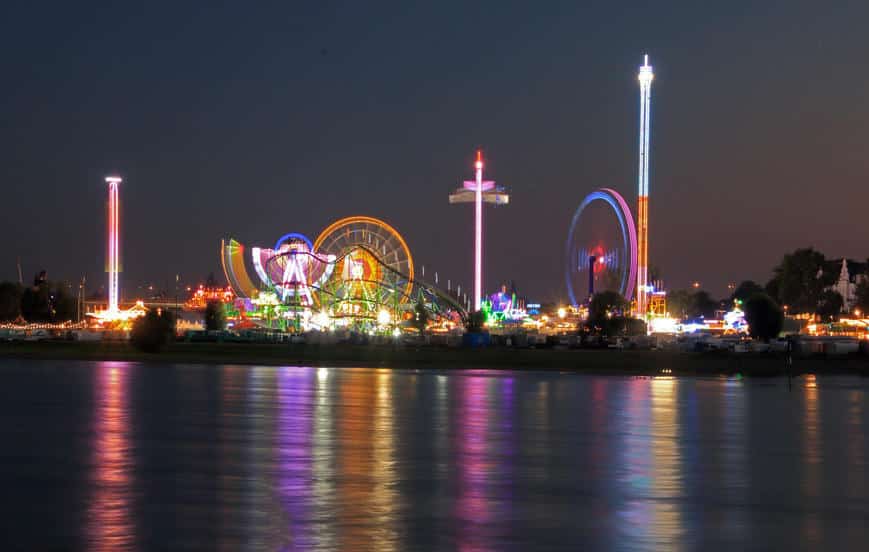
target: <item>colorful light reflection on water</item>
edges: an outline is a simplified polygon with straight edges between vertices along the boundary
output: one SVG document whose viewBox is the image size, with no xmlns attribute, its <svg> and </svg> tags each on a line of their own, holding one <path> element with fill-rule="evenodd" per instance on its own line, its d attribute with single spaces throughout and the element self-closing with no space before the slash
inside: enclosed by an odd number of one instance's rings
<svg viewBox="0 0 869 552">
<path fill-rule="evenodd" d="M 37 474 L 51 473 L 53 500 L 43 492 L 38 507 L 16 508 L 5 517 L 24 528 L 35 511 L 48 511 L 45 543 L 78 542 L 93 550 L 159 549 L 380 550 L 452 549 L 461 550 L 613 548 L 618 549 L 730 549 L 772 543 L 774 548 L 800 547 L 850 548 L 869 539 L 869 500 L 866 496 L 869 415 L 865 406 L 869 384 L 857 378 L 800 378 L 789 392 L 786 382 L 726 379 L 597 377 L 555 373 L 463 372 L 368 369 L 155 366 L 118 363 L 71 363 L 69 369 L 6 369 L 16 377 L 17 395 L 7 395 L 3 413 L 19 421 L 1 428 L 26 449 L 4 458 L 13 484 L 5 486 L 13 503 L 25 504 Z M 51 420 L 70 441 L 53 451 L 52 440 L 22 439 L 28 420 Z M 50 393 L 39 373 L 63 377 L 63 392 Z M 39 549 L 39 532 L 12 543 Z M 67 472 L 51 471 L 62 455 L 69 455 Z M 33 426 L 44 435 L 48 426 Z"/>
<path fill-rule="evenodd" d="M 87 533 L 88 548 L 92 550 L 118 550 L 134 548 L 136 534 L 132 508 L 134 495 L 133 482 L 133 459 L 130 434 L 131 428 L 128 389 L 129 372 L 127 363 L 107 362 L 101 364 L 93 371 L 94 381 L 94 408 L 92 456 L 91 495 L 89 499 Z"/>
</svg>

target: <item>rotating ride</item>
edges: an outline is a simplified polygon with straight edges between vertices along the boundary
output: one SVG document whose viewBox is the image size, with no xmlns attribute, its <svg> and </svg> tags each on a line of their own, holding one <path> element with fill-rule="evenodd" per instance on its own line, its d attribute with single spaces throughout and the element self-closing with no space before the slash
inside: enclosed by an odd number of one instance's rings
<svg viewBox="0 0 869 552">
<path fill-rule="evenodd" d="M 409 248 L 399 233 L 387 223 L 371 217 L 355 216 L 338 220 L 323 231 L 314 243 L 313 248 L 320 255 L 325 255 L 334 260 L 332 264 L 336 275 L 319 286 L 321 302 L 330 304 L 333 317 L 376 318 L 382 306 L 387 306 L 392 313 L 398 313 L 400 305 L 407 303 L 413 288 L 413 262 Z"/>
<path fill-rule="evenodd" d="M 467 315 L 458 303 L 433 286 L 414 280 L 413 258 L 407 243 L 395 229 L 384 221 L 372 217 L 354 216 L 338 220 L 324 229 L 313 242 L 302 234 L 290 233 L 281 237 L 272 248 L 251 247 L 249 252 L 236 240 L 222 241 L 221 257 L 225 275 L 237 297 L 230 315 L 246 325 L 287 330 L 330 329 L 347 326 L 365 332 L 399 332 L 401 326 L 408 324 L 420 301 L 436 321 L 463 320 Z M 252 266 L 257 280 L 249 276 L 248 266 Z"/>
<path fill-rule="evenodd" d="M 614 190 L 602 187 L 585 197 L 574 214 L 569 227 L 566 245 L 566 255 L 565 278 L 570 301 L 573 306 L 583 303 L 595 292 L 611 290 L 618 292 L 628 301 L 632 299 L 637 273 L 637 241 L 636 230 L 631 212 L 623 197 Z"/>
</svg>

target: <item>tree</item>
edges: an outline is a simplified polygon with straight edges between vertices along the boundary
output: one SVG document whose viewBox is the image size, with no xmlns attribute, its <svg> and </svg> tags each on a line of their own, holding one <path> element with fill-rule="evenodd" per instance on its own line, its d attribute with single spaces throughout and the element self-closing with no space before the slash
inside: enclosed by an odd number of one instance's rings
<svg viewBox="0 0 869 552">
<path fill-rule="evenodd" d="M 710 318 L 714 317 L 715 311 L 719 306 L 719 302 L 713 299 L 707 291 L 700 290 L 693 294 L 693 311 L 692 316 Z"/>
<path fill-rule="evenodd" d="M 16 320 L 21 315 L 21 298 L 23 290 L 19 284 L 12 282 L 2 282 L 0 285 L 0 321 L 7 322 Z"/>
<path fill-rule="evenodd" d="M 764 288 L 752 280 L 744 280 L 735 289 L 730 298 L 731 302 L 737 300 L 743 303 L 752 296 L 759 293 L 764 293 Z"/>
<path fill-rule="evenodd" d="M 647 334 L 647 326 L 645 321 L 638 319 L 625 316 L 617 316 L 606 320 L 603 325 L 603 333 L 609 336 L 638 336 Z"/>
<path fill-rule="evenodd" d="M 157 310 L 150 310 L 143 317 L 137 318 L 133 324 L 131 335 L 131 341 L 136 348 L 142 351 L 151 353 L 161 351 L 170 341 L 174 335 L 175 329 L 175 319 L 171 312 L 165 310 L 161 312 Z"/>
<path fill-rule="evenodd" d="M 418 330 L 421 335 L 425 333 L 426 328 L 430 318 L 429 312 L 426 307 L 423 297 L 421 295 L 417 301 L 414 308 L 414 313 L 413 326 Z"/>
<path fill-rule="evenodd" d="M 668 310 L 672 316 L 679 319 L 686 318 L 692 315 L 688 314 L 693 312 L 693 293 L 688 290 L 675 290 L 668 293 L 666 298 Z"/>
<path fill-rule="evenodd" d="M 843 298 L 838 292 L 828 289 L 821 293 L 815 312 L 823 318 L 837 318 L 842 311 L 843 307 Z"/>
<path fill-rule="evenodd" d="M 622 295 L 614 291 L 604 291 L 599 293 L 594 294 L 589 304 L 589 309 L 588 318 L 590 323 L 603 327 L 606 320 L 612 317 L 621 316 L 629 305 Z"/>
<path fill-rule="evenodd" d="M 469 314 L 465 324 L 467 334 L 468 333 L 479 333 L 483 332 L 486 318 L 485 317 L 485 313 L 480 309 Z"/>
<path fill-rule="evenodd" d="M 746 300 L 744 304 L 744 311 L 746 320 L 749 326 L 749 332 L 752 337 L 766 341 L 777 336 L 781 332 L 784 321 L 783 311 L 770 296 L 765 293 L 757 293 Z"/>
<path fill-rule="evenodd" d="M 204 314 L 204 322 L 206 330 L 211 331 L 221 331 L 225 329 L 226 323 L 225 314 L 223 304 L 221 301 L 211 300 L 207 302 Z"/>
<path fill-rule="evenodd" d="M 20 307 L 22 317 L 29 322 L 47 322 L 51 320 L 51 313 L 50 294 L 47 284 L 42 284 L 28 287 L 23 290 L 21 297 L 21 303 Z"/>
<path fill-rule="evenodd" d="M 855 308 L 860 309 L 864 316 L 869 316 L 865 313 L 869 313 L 869 274 L 867 274 L 858 282 L 855 292 Z"/>
<path fill-rule="evenodd" d="M 676 318 L 683 318 L 712 317 L 720 304 L 710 296 L 708 292 L 701 290 L 695 292 L 690 290 L 675 290 L 667 294 L 667 303 L 669 312 Z"/>
<path fill-rule="evenodd" d="M 50 294 L 51 317 L 54 322 L 64 322 L 76 319 L 78 313 L 76 297 L 71 293 L 65 284 L 60 283 L 55 285 L 53 290 Z"/>
<path fill-rule="evenodd" d="M 814 313 L 817 307 L 824 288 L 833 284 L 838 275 L 831 272 L 824 271 L 825 261 L 824 255 L 811 248 L 805 248 L 786 254 L 780 263 L 774 270 L 774 277 L 767 285 L 767 291 L 775 294 L 773 298 L 781 304 L 788 305 L 792 313 Z"/>
</svg>

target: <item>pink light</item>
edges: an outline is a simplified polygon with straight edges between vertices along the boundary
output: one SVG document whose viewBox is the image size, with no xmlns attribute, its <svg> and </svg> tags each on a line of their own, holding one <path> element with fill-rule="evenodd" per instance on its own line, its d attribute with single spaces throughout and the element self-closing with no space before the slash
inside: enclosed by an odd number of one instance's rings
<svg viewBox="0 0 869 552">
<path fill-rule="evenodd" d="M 476 165 L 475 214 L 475 266 L 474 299 L 475 310 L 480 310 L 481 305 L 482 253 L 482 193 L 483 189 L 482 172 L 483 167 L 482 154 L 481 150 L 478 150 Z"/>
<path fill-rule="evenodd" d="M 484 192 L 494 190 L 495 188 L 495 181 L 482 181 L 482 189 Z M 476 190 L 477 186 L 476 180 L 472 181 L 464 181 L 463 186 L 464 188 L 472 191 Z"/>
<path fill-rule="evenodd" d="M 119 234 L 120 230 L 119 223 L 119 184 L 123 181 L 120 177 L 110 176 L 105 179 L 109 186 L 108 223 L 108 265 L 107 270 L 109 274 L 108 281 L 108 310 L 112 313 L 118 312 L 119 296 L 119 284 L 118 280 L 119 266 Z"/>
</svg>

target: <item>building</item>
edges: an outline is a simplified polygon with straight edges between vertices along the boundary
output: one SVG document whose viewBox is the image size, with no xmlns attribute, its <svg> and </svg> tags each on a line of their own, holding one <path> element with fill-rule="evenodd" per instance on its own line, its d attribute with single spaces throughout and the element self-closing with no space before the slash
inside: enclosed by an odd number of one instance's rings
<svg viewBox="0 0 869 552">
<path fill-rule="evenodd" d="M 854 261 L 843 257 L 840 261 L 828 261 L 823 270 L 829 274 L 835 272 L 838 268 L 838 277 L 833 285 L 825 289 L 837 292 L 843 298 L 843 311 L 847 312 L 852 310 L 856 302 L 856 291 L 859 284 L 869 278 L 869 263 Z"/>
</svg>

